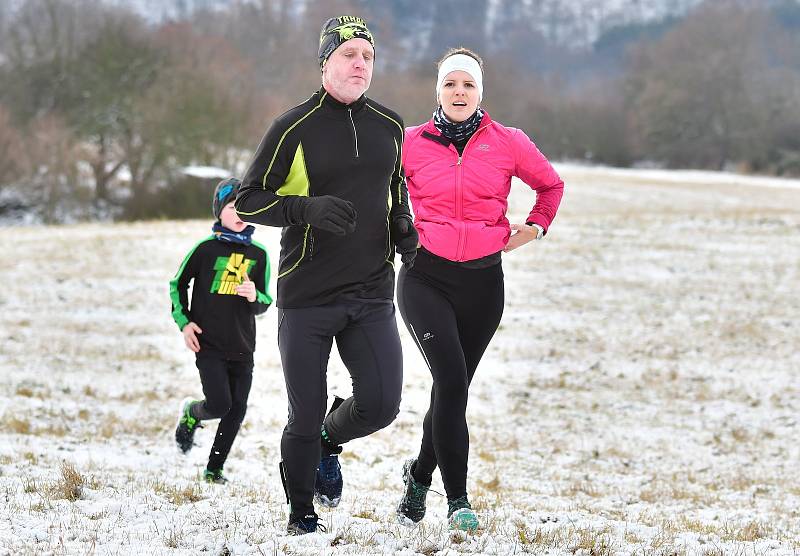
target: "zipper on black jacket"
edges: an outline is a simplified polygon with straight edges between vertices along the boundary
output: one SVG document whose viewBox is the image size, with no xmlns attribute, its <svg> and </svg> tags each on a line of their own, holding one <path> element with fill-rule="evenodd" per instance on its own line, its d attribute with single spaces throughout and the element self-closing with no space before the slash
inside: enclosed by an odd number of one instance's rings
<svg viewBox="0 0 800 556">
<path fill-rule="evenodd" d="M 352 109 L 348 107 L 348 112 L 352 126 L 353 132 L 354 141 L 355 157 L 357 158 L 359 157 L 358 144 L 357 133 L 353 118 L 352 117 Z"/>
</svg>

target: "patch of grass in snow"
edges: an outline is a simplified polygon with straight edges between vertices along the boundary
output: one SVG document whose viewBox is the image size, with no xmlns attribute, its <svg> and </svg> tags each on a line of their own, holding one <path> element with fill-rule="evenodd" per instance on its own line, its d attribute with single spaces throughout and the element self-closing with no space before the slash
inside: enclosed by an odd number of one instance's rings
<svg viewBox="0 0 800 556">
<path fill-rule="evenodd" d="M 718 493 L 713 489 L 699 485 L 693 484 L 673 476 L 670 480 L 665 480 L 654 478 L 639 492 L 639 499 L 645 502 L 653 504 L 658 504 L 670 500 L 685 501 L 689 501 L 695 504 L 711 505 L 717 501 L 719 497 Z"/>
<path fill-rule="evenodd" d="M 123 425 L 118 416 L 114 412 L 110 412 L 103 417 L 100 425 L 97 431 L 100 437 L 107 439 L 114 437 L 116 433 L 122 429 Z"/>
<path fill-rule="evenodd" d="M 378 543 L 376 536 L 381 530 L 371 528 L 363 529 L 365 528 L 355 527 L 355 523 L 351 522 L 346 522 L 337 532 L 337 534 L 331 542 L 331 546 L 344 545 L 356 545 L 362 548 L 376 546 Z"/>
<path fill-rule="evenodd" d="M 636 545 L 640 544 L 644 542 L 642 538 L 635 533 L 631 531 L 626 529 L 623 537 L 626 543 Z"/>
<path fill-rule="evenodd" d="M 96 521 L 102 520 L 107 518 L 111 514 L 109 514 L 108 510 L 102 510 L 100 511 L 95 513 L 91 513 L 86 516 L 89 520 Z"/>
<path fill-rule="evenodd" d="M 86 484 L 86 479 L 80 474 L 72 463 L 64 461 L 60 467 L 60 477 L 52 486 L 50 491 L 54 499 L 64 499 L 73 502 L 79 499 L 82 495 L 83 489 Z"/>
<path fill-rule="evenodd" d="M 9 413 L 6 413 L 0 421 L 0 431 L 26 435 L 30 434 L 32 429 L 30 422 L 26 419 L 21 419 L 16 416 Z"/>
<path fill-rule="evenodd" d="M 6 413 L 0 421 L 0 431 L 33 436 L 51 436 L 62 437 L 66 436 L 69 431 L 64 424 L 64 416 L 56 413 L 53 410 L 47 409 L 38 412 L 39 414 L 31 417 L 20 415 L 19 416 Z"/>
<path fill-rule="evenodd" d="M 478 491 L 485 491 L 491 493 L 498 493 L 501 489 L 501 483 L 498 472 L 495 468 L 492 473 L 479 476 L 476 480 L 476 484 L 479 486 Z"/>
<path fill-rule="evenodd" d="M 554 549 L 566 546 L 569 536 L 568 529 L 563 527 L 554 528 L 546 527 L 528 527 L 524 521 L 519 520 L 514 521 L 516 539 L 526 551 L 530 551 L 533 546 L 549 549 Z"/>
<path fill-rule="evenodd" d="M 539 553 L 554 550 L 565 553 L 582 554 L 589 556 L 609 556 L 616 553 L 618 541 L 615 537 L 615 531 L 613 525 L 608 525 L 600 527 L 591 526 L 587 527 L 578 527 L 574 524 L 567 525 L 534 527 L 530 526 L 524 521 L 518 519 L 513 522 L 514 529 L 510 531 L 505 529 L 499 534 L 511 540 L 515 546 L 519 545 L 525 553 Z M 641 539 L 630 534 L 626 533 L 626 541 L 630 543 L 642 543 Z"/>
<path fill-rule="evenodd" d="M 227 487 L 233 496 L 239 500 L 243 500 L 252 504 L 268 505 L 272 503 L 272 492 L 264 485 L 254 485 L 250 482 L 243 485 L 231 488 L 230 483 Z M 201 480 L 199 469 L 198 471 L 198 480 Z"/>
<path fill-rule="evenodd" d="M 179 548 L 179 547 L 185 536 L 184 531 L 175 527 L 173 527 L 168 530 L 162 533 L 162 538 L 165 546 L 169 548 Z"/>
<path fill-rule="evenodd" d="M 29 508 L 30 512 L 43 513 L 52 508 L 52 506 L 47 502 L 43 500 L 39 501 L 31 504 Z"/>
<path fill-rule="evenodd" d="M 147 390 L 127 391 L 121 394 L 114 399 L 124 402 L 129 403 L 145 401 L 159 401 L 172 399 L 171 395 L 155 389 L 149 389 Z"/>
<path fill-rule="evenodd" d="M 677 554 L 674 548 L 675 542 L 675 531 L 671 528 L 675 525 L 671 522 L 666 522 L 663 528 L 658 531 L 647 543 L 647 548 L 658 554 Z"/>
<path fill-rule="evenodd" d="M 28 494 L 33 493 L 39 492 L 39 487 L 35 479 L 31 477 L 25 477 L 22 482 L 23 492 Z"/>
<path fill-rule="evenodd" d="M 709 488 L 717 491 L 731 490 L 739 492 L 745 492 L 750 490 L 758 485 L 762 486 L 770 480 L 762 476 L 756 476 L 751 473 L 746 473 L 738 472 L 731 475 L 724 475 L 717 478 L 717 480 L 709 484 Z"/>
<path fill-rule="evenodd" d="M 89 436 L 110 439 L 122 434 L 130 434 L 139 437 L 148 437 L 160 435 L 174 425 L 174 420 L 173 416 L 163 416 L 159 419 L 157 416 L 151 415 L 149 420 L 140 419 L 138 418 L 134 420 L 122 418 L 114 411 L 98 415 L 100 422 L 97 426 L 95 431 Z"/>
<path fill-rule="evenodd" d="M 27 494 L 37 494 L 41 499 L 36 503 L 31 505 L 31 511 L 43 511 L 50 508 L 52 500 L 65 500 L 73 502 L 81 498 L 87 485 L 96 486 L 96 482 L 92 479 L 87 481 L 86 477 L 79 472 L 72 463 L 63 460 L 59 467 L 59 475 L 57 479 L 51 482 L 42 483 L 31 477 L 24 478 L 22 482 L 22 491 Z"/>
<path fill-rule="evenodd" d="M 33 389 L 28 386 L 22 385 L 18 385 L 14 394 L 21 397 L 31 398 L 35 396 Z"/>
<path fill-rule="evenodd" d="M 166 367 L 169 362 L 163 355 L 158 347 L 151 345 L 144 344 L 137 342 L 134 348 L 123 350 L 115 355 L 119 362 L 135 362 L 139 363 L 144 362 L 149 363 L 161 363 Z"/>
<path fill-rule="evenodd" d="M 568 498 L 573 498 L 581 494 L 594 498 L 602 496 L 602 494 L 592 481 L 585 480 L 581 480 L 570 483 L 561 490 L 561 495 Z"/>
<path fill-rule="evenodd" d="M 714 546 L 712 547 L 705 547 L 700 551 L 700 556 L 728 556 L 723 549 L 719 547 Z"/>
<path fill-rule="evenodd" d="M 380 521 L 380 517 L 376 513 L 375 508 L 364 508 L 352 514 L 353 517 L 365 519 L 378 522 Z"/>
<path fill-rule="evenodd" d="M 490 527 L 493 521 L 490 511 L 501 506 L 503 501 L 503 493 L 501 489 L 495 492 L 488 492 L 480 487 L 478 487 L 470 498 L 470 502 L 473 510 L 479 513 L 480 527 L 482 529 Z"/>
<path fill-rule="evenodd" d="M 774 527 L 765 522 L 754 520 L 735 527 L 727 522 L 719 533 L 721 539 L 727 541 L 751 542 L 761 539 L 774 537 L 776 534 Z"/>
<path fill-rule="evenodd" d="M 720 526 L 700 521 L 696 519 L 691 519 L 682 515 L 675 525 L 675 530 L 680 531 L 689 531 L 707 535 L 710 534 L 717 534 Z"/>
<path fill-rule="evenodd" d="M 578 537 L 572 540 L 570 550 L 574 553 L 580 551 L 584 551 L 590 556 L 613 556 L 615 553 L 611 527 L 596 529 L 588 527 L 578 529 L 572 534 Z"/>
<path fill-rule="evenodd" d="M 172 503 L 176 505 L 180 505 L 197 502 L 205 498 L 200 485 L 196 483 L 190 483 L 183 486 L 169 485 L 160 481 L 155 481 L 152 487 L 154 492 L 163 496 Z"/>
</svg>

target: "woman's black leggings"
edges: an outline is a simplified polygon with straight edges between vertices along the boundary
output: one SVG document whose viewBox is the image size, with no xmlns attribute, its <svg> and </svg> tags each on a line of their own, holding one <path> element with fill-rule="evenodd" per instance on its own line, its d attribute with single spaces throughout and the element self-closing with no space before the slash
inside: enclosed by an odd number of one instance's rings
<svg viewBox="0 0 800 556">
<path fill-rule="evenodd" d="M 202 420 L 221 418 L 210 453 L 207 468 L 215 471 L 223 467 L 246 412 L 248 398 L 252 382 L 253 361 L 230 360 L 207 357 L 198 357 L 195 362 L 199 371 L 205 398 L 202 402 L 192 406 L 192 415 L 196 418 Z"/>
<path fill-rule="evenodd" d="M 398 305 L 403 319 L 428 365 L 433 378 L 430 407 L 424 418 L 422 443 L 413 474 L 418 483 L 430 484 L 432 474 L 438 464 L 448 499 L 465 496 L 469 439 L 466 415 L 468 388 L 480 360 L 499 324 L 503 312 L 504 298 L 503 272 L 501 263 L 482 269 L 470 269 L 454 265 L 421 249 L 410 271 L 404 266 L 398 275 Z"/>
</svg>

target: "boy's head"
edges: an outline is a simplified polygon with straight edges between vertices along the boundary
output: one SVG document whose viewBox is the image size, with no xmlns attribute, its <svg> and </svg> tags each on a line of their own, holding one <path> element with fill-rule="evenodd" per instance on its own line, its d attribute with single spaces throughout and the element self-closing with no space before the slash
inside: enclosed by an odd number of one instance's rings
<svg viewBox="0 0 800 556">
<path fill-rule="evenodd" d="M 219 182 L 215 189 L 212 204 L 212 210 L 215 218 L 226 228 L 235 232 L 241 232 L 246 228 L 247 224 L 242 221 L 234 209 L 233 205 L 242 181 L 232 177 Z"/>
</svg>

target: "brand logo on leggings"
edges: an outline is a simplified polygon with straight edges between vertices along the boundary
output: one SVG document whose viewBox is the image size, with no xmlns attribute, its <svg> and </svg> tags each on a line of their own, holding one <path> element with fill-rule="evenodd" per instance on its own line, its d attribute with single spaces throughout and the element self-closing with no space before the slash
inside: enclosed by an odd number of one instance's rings
<svg viewBox="0 0 800 556">
<path fill-rule="evenodd" d="M 223 295 L 236 295 L 236 286 L 242 283 L 244 273 L 249 271 L 255 263 L 255 259 L 246 259 L 243 254 L 238 253 L 234 253 L 227 257 L 218 257 L 214 265 L 215 276 L 210 289 L 210 293 L 215 293 Z"/>
<path fill-rule="evenodd" d="M 430 340 L 435 338 L 435 335 L 430 332 L 425 332 L 422 337 L 422 341 L 425 341 Z"/>
</svg>

